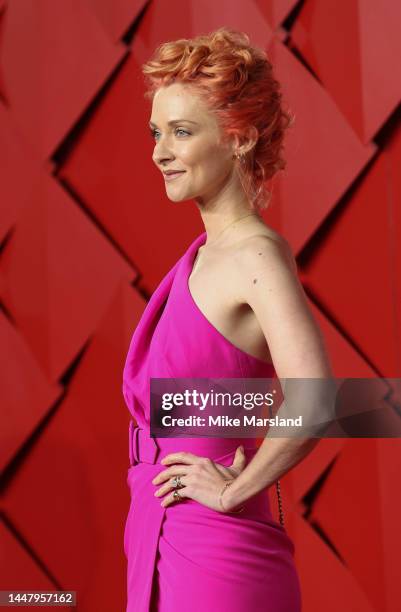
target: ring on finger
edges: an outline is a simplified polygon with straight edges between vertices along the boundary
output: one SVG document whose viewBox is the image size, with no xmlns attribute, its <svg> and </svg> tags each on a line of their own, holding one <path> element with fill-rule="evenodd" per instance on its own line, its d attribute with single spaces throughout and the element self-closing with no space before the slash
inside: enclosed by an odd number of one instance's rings
<svg viewBox="0 0 401 612">
<path fill-rule="evenodd" d="M 180 502 L 183 498 L 182 497 L 179 493 L 177 489 L 175 489 L 173 495 L 174 501 Z"/>
<path fill-rule="evenodd" d="M 182 476 L 178 475 L 172 478 L 172 484 L 175 489 L 182 488 L 185 486 L 181 481 L 180 479 L 181 477 Z"/>
</svg>

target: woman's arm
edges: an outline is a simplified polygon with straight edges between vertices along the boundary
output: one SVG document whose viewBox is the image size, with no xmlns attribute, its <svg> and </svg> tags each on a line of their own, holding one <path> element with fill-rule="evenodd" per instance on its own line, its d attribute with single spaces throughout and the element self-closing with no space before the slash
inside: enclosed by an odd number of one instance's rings
<svg viewBox="0 0 401 612">
<path fill-rule="evenodd" d="M 283 237 L 278 240 L 263 236 L 255 236 L 244 242 L 236 257 L 236 269 L 239 300 L 243 303 L 248 303 L 254 312 L 265 335 L 277 375 L 279 379 L 293 378 L 309 379 L 307 378 L 331 379 L 333 376 L 320 329 L 315 321 L 308 305 L 306 296 L 297 274 L 297 267 L 290 246 Z M 224 493 L 223 501 L 226 509 L 234 508 L 273 483 L 299 462 L 316 446 L 320 438 L 302 437 L 278 438 L 267 435 L 254 457 Z"/>
</svg>

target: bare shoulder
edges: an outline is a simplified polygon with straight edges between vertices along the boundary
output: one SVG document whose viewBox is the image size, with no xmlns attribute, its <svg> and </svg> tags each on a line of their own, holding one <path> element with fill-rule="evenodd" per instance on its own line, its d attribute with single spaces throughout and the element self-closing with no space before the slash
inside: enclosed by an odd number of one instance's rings
<svg viewBox="0 0 401 612">
<path fill-rule="evenodd" d="M 324 377 L 330 374 L 330 365 L 322 333 L 314 318 L 301 282 L 298 276 L 296 263 L 289 242 L 281 236 L 255 232 L 239 242 L 235 257 L 235 274 L 237 291 L 236 295 L 237 303 L 248 304 L 254 313 L 265 336 L 278 377 Z"/>
<path fill-rule="evenodd" d="M 234 257 L 236 265 L 242 279 L 247 278 L 247 274 L 244 278 L 244 272 L 266 271 L 279 267 L 287 268 L 296 277 L 298 272 L 296 261 L 291 247 L 287 239 L 271 228 L 266 227 L 266 231 L 263 229 L 243 239 L 237 246 Z"/>
</svg>

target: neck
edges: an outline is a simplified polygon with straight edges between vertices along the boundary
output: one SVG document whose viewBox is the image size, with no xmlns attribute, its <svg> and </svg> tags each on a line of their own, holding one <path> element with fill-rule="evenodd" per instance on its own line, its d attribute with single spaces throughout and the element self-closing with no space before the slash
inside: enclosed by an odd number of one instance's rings
<svg viewBox="0 0 401 612">
<path fill-rule="evenodd" d="M 194 198 L 207 234 L 207 243 L 212 242 L 225 227 L 228 224 L 252 212 L 254 212 L 246 196 L 239 183 L 239 179 L 233 174 L 223 185 L 219 183 L 218 188 L 212 186 L 209 191 L 201 196 Z"/>
<path fill-rule="evenodd" d="M 217 240 L 226 228 L 230 227 L 235 230 L 237 221 L 241 221 L 241 225 L 246 223 L 247 219 L 251 220 L 253 218 L 260 219 L 260 214 L 248 205 L 244 206 L 232 207 L 228 209 L 224 209 L 201 211 L 201 216 L 207 236 L 206 242 L 203 244 L 206 246 Z"/>
<path fill-rule="evenodd" d="M 247 222 L 257 219 L 260 221 L 260 216 L 256 211 L 248 210 L 241 214 L 219 217 L 218 229 L 214 229 L 212 238 L 207 231 L 207 239 L 203 246 L 211 245 L 215 243 L 219 243 L 222 239 L 223 243 L 226 235 L 231 235 L 247 225 Z"/>
</svg>

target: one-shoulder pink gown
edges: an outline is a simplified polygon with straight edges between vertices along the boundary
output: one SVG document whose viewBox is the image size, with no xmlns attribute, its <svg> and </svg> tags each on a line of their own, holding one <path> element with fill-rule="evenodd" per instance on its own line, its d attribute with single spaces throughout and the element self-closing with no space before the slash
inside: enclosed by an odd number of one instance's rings
<svg viewBox="0 0 401 612">
<path fill-rule="evenodd" d="M 123 373 L 123 394 L 129 410 L 136 422 L 130 421 L 129 434 L 130 465 L 127 478 L 131 499 L 124 532 L 124 550 L 127 560 L 127 612 L 252 612 L 299 612 L 301 608 L 300 584 L 294 561 L 294 545 L 283 526 L 272 517 L 267 490 L 263 491 L 245 502 L 243 513 L 232 514 L 215 511 L 189 498 L 163 508 L 154 493 L 158 487 L 151 482 L 155 475 L 167 468 L 159 463 L 163 457 L 174 451 L 188 451 L 228 466 L 232 464 L 236 448 L 243 443 L 248 463 L 257 451 L 257 439 L 220 438 L 150 438 L 150 378 L 273 378 L 276 372 L 272 366 L 240 349 L 223 336 L 208 320 L 196 304 L 189 290 L 188 281 L 198 248 L 207 240 L 205 231 L 195 239 L 184 254 L 162 280 L 150 299 L 132 337 Z"/>
</svg>

